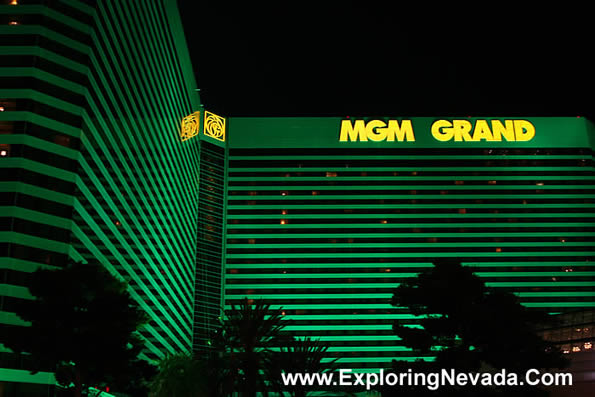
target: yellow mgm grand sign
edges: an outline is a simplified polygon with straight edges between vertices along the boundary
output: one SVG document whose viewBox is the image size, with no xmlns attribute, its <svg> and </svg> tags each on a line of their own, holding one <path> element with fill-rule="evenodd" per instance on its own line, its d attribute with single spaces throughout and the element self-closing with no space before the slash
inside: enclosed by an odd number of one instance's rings
<svg viewBox="0 0 595 397">
<path fill-rule="evenodd" d="M 204 126 L 203 133 L 205 135 L 218 140 L 224 142 L 226 137 L 225 131 L 225 118 L 218 116 L 215 114 L 208 111 L 204 111 L 204 120 L 201 120 L 201 112 L 197 111 L 188 116 L 184 117 L 181 123 L 180 136 L 181 140 L 185 141 L 199 135 L 201 129 L 201 125 Z"/>
<path fill-rule="evenodd" d="M 433 138 L 439 141 L 473 142 L 486 141 L 530 141 L 535 135 L 535 128 L 532 123 L 526 120 L 476 120 L 474 125 L 470 120 L 459 119 L 455 120 L 437 120 L 432 123 L 430 132 Z M 339 141 L 343 142 L 356 141 L 371 141 L 378 142 L 382 141 L 415 142 L 415 135 L 411 120 L 390 120 L 386 121 L 382 120 L 342 120 L 341 125 Z"/>
</svg>

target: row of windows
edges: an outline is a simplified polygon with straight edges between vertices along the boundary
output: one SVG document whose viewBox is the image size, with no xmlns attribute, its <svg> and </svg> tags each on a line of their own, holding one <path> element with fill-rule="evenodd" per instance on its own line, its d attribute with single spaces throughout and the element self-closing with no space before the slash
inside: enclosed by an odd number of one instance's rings
<svg viewBox="0 0 595 397">
<path fill-rule="evenodd" d="M 346 172 L 355 172 L 359 170 L 350 170 L 350 168 L 363 168 L 374 172 L 376 167 L 384 168 L 415 167 L 421 170 L 427 167 L 533 167 L 575 167 L 592 166 L 594 161 L 590 158 L 566 159 L 553 158 L 549 159 L 535 159 L 498 158 L 476 159 L 458 159 L 454 157 L 450 159 L 427 159 L 420 156 L 407 159 L 395 159 L 357 160 L 357 156 L 350 160 L 334 160 L 330 157 L 325 160 L 270 160 L 262 159 L 258 161 L 246 160 L 230 160 L 230 176 L 258 175 L 260 173 L 283 171 L 274 169 L 285 169 L 292 174 L 296 176 L 294 168 L 300 168 L 299 173 L 308 173 L 310 168 L 327 168 L 329 172 L 335 171 Z M 258 171 L 250 170 L 257 167 Z M 270 170 L 263 170 L 263 168 L 270 168 Z"/>
<path fill-rule="evenodd" d="M 50 51 L 78 63 L 82 65 L 88 65 L 88 56 L 84 53 L 75 48 L 55 41 L 45 35 L 29 34 L 19 34 L 18 29 L 13 32 L 4 32 L 0 37 L 0 46 L 37 47 Z M 52 73 L 51 69 L 47 70 Z M 42 69 L 44 69 L 44 65 L 42 65 Z"/>
<path fill-rule="evenodd" d="M 285 210 L 271 209 L 266 210 L 260 209 L 228 209 L 228 215 L 244 215 L 257 216 L 252 219 L 230 219 L 227 223 L 252 223 L 256 224 L 267 223 L 279 223 L 279 219 L 285 215 L 283 211 L 290 211 L 294 215 L 312 215 L 317 214 L 329 216 L 337 214 L 378 214 L 388 216 L 377 220 L 381 223 L 400 223 L 403 219 L 396 217 L 390 217 L 391 214 L 435 214 L 437 219 L 442 214 L 486 214 L 485 218 L 490 218 L 488 214 L 514 214 L 512 218 L 508 218 L 507 222 L 528 221 L 535 221 L 534 217 L 525 217 L 517 214 L 550 214 L 550 217 L 540 217 L 540 222 L 554 222 L 561 219 L 574 219 L 564 215 L 570 213 L 589 213 L 589 217 L 593 212 L 591 207 L 565 208 L 529 208 L 520 206 L 512 208 L 431 208 L 427 209 L 421 208 L 398 208 L 394 209 L 386 208 L 375 209 L 371 208 L 346 208 L 342 209 L 330 208 L 314 208 Z M 287 219 L 285 223 L 297 223 L 308 224 L 313 223 L 312 219 L 301 218 L 303 219 Z M 324 223 L 346 223 L 346 218 L 336 219 L 324 217 Z M 363 219 L 349 219 L 349 223 L 367 223 L 374 222 L 372 218 Z M 275 219 L 258 219 L 259 214 L 282 215 Z M 507 218 L 495 217 L 500 223 Z M 321 223 L 319 215 L 316 219 L 316 223 Z"/>
<path fill-rule="evenodd" d="M 520 167 L 510 170 L 497 170 L 492 167 L 487 167 L 483 169 L 468 171 L 460 169 L 450 170 L 446 169 L 440 170 L 424 170 L 418 167 L 415 171 L 407 170 L 400 170 L 376 171 L 334 172 L 338 182 L 341 182 L 339 177 L 364 179 L 359 177 L 374 178 L 385 178 L 389 180 L 393 178 L 405 179 L 410 177 L 423 178 L 435 176 L 436 177 L 450 177 L 452 180 L 467 177 L 495 177 L 524 176 L 531 176 L 535 177 L 537 173 L 539 178 L 553 176 L 587 176 L 593 173 L 592 167 L 585 167 L 580 170 L 566 170 L 563 168 L 552 170 L 545 170 L 535 167 L 535 170 L 528 167 Z M 263 178 L 293 178 L 297 180 L 301 178 L 328 178 L 331 186 L 334 182 L 334 178 L 329 178 L 326 171 L 317 171 L 315 172 L 288 173 L 282 172 L 239 173 L 233 173 L 230 177 L 236 180 L 243 178 L 249 180 Z M 285 184 L 292 186 L 291 180 L 287 180 Z M 497 184 L 488 181 L 487 184 Z M 539 181 L 536 183 L 544 183 Z"/>
<path fill-rule="evenodd" d="M 4 256 L 48 265 L 57 266 L 64 266 L 68 260 L 68 256 L 65 254 L 55 252 L 23 245 L 11 243 L 0 243 L 0 257 Z"/>
<path fill-rule="evenodd" d="M 83 106 L 86 102 L 84 96 L 60 86 L 32 77 L 23 76 L 18 78 L 8 77 L 0 77 L 0 86 L 6 89 L 26 89 L 38 91 L 50 96 L 63 100 L 77 106 Z M 47 115 L 52 119 L 55 117 Z"/>
<path fill-rule="evenodd" d="M 347 273 L 351 275 L 381 273 L 417 273 L 422 271 L 422 269 L 428 267 L 425 263 L 423 267 L 419 266 L 395 267 L 388 265 L 384 267 L 347 267 L 349 268 L 325 267 L 323 263 L 317 266 L 295 268 L 288 266 L 284 267 L 276 263 L 275 267 L 251 268 L 247 269 L 241 268 L 235 268 L 232 264 L 228 264 L 226 268 L 227 274 L 241 274 L 248 275 L 277 274 L 282 278 L 281 274 L 301 274 L 306 273 L 311 274 L 340 273 Z M 570 264 L 561 264 L 558 266 L 519 266 L 512 263 L 510 266 L 496 266 L 492 267 L 488 266 L 474 267 L 470 266 L 475 270 L 484 272 L 489 271 L 505 272 L 514 271 L 547 272 L 574 272 L 591 271 L 595 270 L 595 262 L 592 266 L 589 262 L 584 262 L 585 266 Z M 542 262 L 538 262 L 531 265 L 537 265 L 542 264 Z"/>
<path fill-rule="evenodd" d="M 259 238 L 259 235 L 268 234 L 274 234 L 278 236 L 289 236 L 297 234 L 324 234 L 331 238 L 336 234 L 354 234 L 349 238 L 358 238 L 360 234 L 369 233 L 383 234 L 394 233 L 407 233 L 411 234 L 420 233 L 516 233 L 526 233 L 528 237 L 534 232 L 558 232 L 561 237 L 566 232 L 579 232 L 590 233 L 595 232 L 595 224 L 584 219 L 574 219 L 575 224 L 559 226 L 541 222 L 536 222 L 531 226 L 515 226 L 516 222 L 508 227 L 501 227 L 501 223 L 506 223 L 506 219 L 502 220 L 495 226 L 490 226 L 489 222 L 497 221 L 493 219 L 485 223 L 475 222 L 479 227 L 468 227 L 467 221 L 464 222 L 465 226 L 450 225 L 446 222 L 433 222 L 427 226 L 420 224 L 415 220 L 411 220 L 409 226 L 405 220 L 389 227 L 371 228 L 364 225 L 360 228 L 347 227 L 341 228 L 333 227 L 323 224 L 313 224 L 309 227 L 304 227 L 288 229 L 284 228 L 245 228 L 235 229 L 229 226 L 227 233 L 228 238 L 233 238 L 237 233 L 242 235 L 249 234 L 253 238 Z M 448 227 L 435 227 L 436 223 L 443 224 Z M 389 224 L 376 221 L 374 223 Z M 373 223 L 370 219 L 367 224 Z"/>
<path fill-rule="evenodd" d="M 33 113 L 71 126 L 75 128 L 80 128 L 81 122 L 81 116 L 70 113 L 49 105 L 29 99 L 23 99 L 17 98 L 7 100 L 12 105 L 10 109 L 5 111 L 24 111 Z"/>
<path fill-rule="evenodd" d="M 549 252 L 563 252 L 582 251 L 587 250 L 592 251 L 593 244 L 590 242 L 586 242 L 578 246 L 576 245 L 569 246 L 562 243 L 551 243 L 547 246 L 541 245 L 517 247 L 493 247 L 489 246 L 481 247 L 465 247 L 462 242 L 460 246 L 435 247 L 428 243 L 422 247 L 401 247 L 379 248 L 373 247 L 352 248 L 346 243 L 345 247 L 327 248 L 309 248 L 305 243 L 303 248 L 285 248 L 281 245 L 277 248 L 250 248 L 228 249 L 227 253 L 232 255 L 237 254 L 243 255 L 256 254 L 304 254 L 319 254 L 330 253 L 355 254 L 404 253 L 435 253 L 439 254 L 444 253 L 461 252 L 459 253 L 475 252 L 477 256 L 481 256 L 481 253 L 494 252 L 500 253 L 504 252 L 521 254 L 529 250 L 537 250 L 544 253 Z"/>
<path fill-rule="evenodd" d="M 354 205 L 368 204 L 372 205 L 409 204 L 499 204 L 520 204 L 525 205 L 529 204 L 552 203 L 592 203 L 595 201 L 592 197 L 584 198 L 549 198 L 545 197 L 537 198 L 520 198 L 516 199 L 502 198 L 480 198 L 480 195 L 475 196 L 476 198 L 469 198 L 463 199 L 459 198 L 455 195 L 438 199 L 432 198 L 425 198 L 424 195 L 416 195 L 414 199 L 391 199 L 387 198 L 355 199 L 333 200 L 333 198 L 313 200 L 302 200 L 298 199 L 286 200 L 229 200 L 229 205 L 234 206 L 256 206 L 279 205 L 307 205 L 314 206 L 337 205 Z M 544 192 L 544 197 L 548 194 Z"/>
<path fill-rule="evenodd" d="M 226 244 L 255 244 L 253 245 L 275 244 L 281 247 L 287 244 L 304 244 L 304 248 L 309 244 L 355 244 L 378 243 L 439 243 L 458 242 L 463 243 L 498 242 L 559 242 L 563 243 L 586 242 L 595 242 L 595 237 L 589 236 L 566 236 L 562 234 L 559 236 L 509 236 L 489 237 L 477 236 L 443 237 L 434 236 L 430 237 L 416 237 L 412 236 L 402 237 L 389 237 L 383 236 L 375 237 L 357 238 L 357 236 L 346 238 L 332 238 L 310 237 L 309 238 L 297 237 L 289 239 L 285 238 L 281 239 L 275 238 L 254 238 L 259 236 L 254 234 L 254 237 L 241 239 L 228 239 Z"/>
<path fill-rule="evenodd" d="M 53 152 L 40 149 L 31 146 L 18 144 L 5 145 L 9 151 L 9 156 L 15 158 L 25 158 L 44 164 L 72 172 L 76 171 L 77 164 L 76 160 L 63 156 Z"/>
<path fill-rule="evenodd" d="M 51 18 L 44 15 L 34 14 L 19 14 L 20 7 L 9 8 L 15 13 L 10 14 L 0 14 L 0 25 L 9 25 L 13 26 L 22 25 L 34 26 L 36 25 L 43 26 L 53 31 L 61 34 L 73 40 L 85 45 L 90 45 L 91 39 L 89 34 L 77 29 L 75 29 L 70 26 L 64 21 Z"/>
<path fill-rule="evenodd" d="M 287 276 L 278 275 L 278 278 L 264 278 L 257 276 L 244 276 L 247 278 L 233 278 L 235 279 L 226 278 L 226 284 L 229 286 L 250 285 L 254 284 L 275 286 L 280 285 L 286 286 L 295 283 L 313 286 L 323 284 L 331 288 L 333 284 L 341 284 L 350 283 L 359 284 L 363 283 L 368 284 L 376 284 L 404 282 L 416 276 L 416 274 L 407 275 L 394 272 L 395 277 L 377 277 L 373 278 L 369 277 L 358 277 L 358 274 L 345 273 L 338 277 L 298 278 L 292 278 L 291 275 Z M 573 282 L 577 281 L 581 282 L 585 281 L 585 276 L 580 275 L 573 277 L 576 272 L 563 272 L 564 277 L 550 273 L 542 275 L 537 274 L 529 276 L 519 277 L 502 277 L 500 276 L 486 277 L 493 281 L 502 282 L 521 282 L 525 283 L 538 282 Z"/>
<path fill-rule="evenodd" d="M 10 55 L 8 56 L 0 56 L 0 66 L 3 67 L 36 68 L 44 71 L 61 78 L 82 85 L 86 85 L 89 83 L 86 75 L 76 70 L 71 69 L 53 62 L 43 57 L 35 55 Z"/>
<path fill-rule="evenodd" d="M 301 296 L 310 296 L 313 294 L 330 293 L 337 294 L 362 294 L 381 293 L 385 294 L 394 292 L 394 287 L 381 287 L 380 283 L 378 287 L 362 288 L 336 288 L 330 285 L 324 289 L 316 288 L 275 288 L 275 285 L 271 285 L 271 288 L 249 288 L 245 289 L 237 288 L 227 288 L 226 294 L 253 296 L 265 296 L 271 294 L 287 294 L 294 295 L 296 300 Z M 510 287 L 497 287 L 512 293 L 531 292 L 549 292 L 553 291 L 560 292 L 585 292 L 585 297 L 574 298 L 581 300 L 589 300 L 588 293 L 592 292 L 593 286 L 586 286 L 570 287 L 554 283 L 554 285 L 547 287 L 516 286 Z M 321 300 L 317 302 L 325 302 Z"/>
<path fill-rule="evenodd" d="M 351 187 L 370 186 L 382 186 L 388 189 L 394 186 L 411 186 L 411 190 L 416 190 L 415 187 L 420 186 L 431 186 L 448 184 L 461 185 L 465 184 L 468 185 L 480 186 L 501 184 L 506 185 L 536 186 L 555 185 L 585 185 L 587 189 L 594 185 L 593 179 L 588 177 L 588 175 L 578 176 L 574 176 L 570 178 L 563 178 L 555 179 L 549 178 L 546 180 L 540 176 L 532 175 L 534 176 L 516 180 L 514 175 L 507 176 L 502 179 L 498 179 L 488 175 L 482 176 L 478 179 L 461 180 L 459 175 L 448 176 L 444 176 L 434 179 L 419 179 L 427 177 L 400 176 L 402 177 L 388 177 L 381 180 L 372 180 L 365 178 L 357 178 L 357 180 L 341 180 L 334 178 L 313 181 L 296 178 L 283 181 L 266 180 L 260 181 L 254 181 L 249 178 L 245 180 L 229 180 L 229 191 L 233 191 L 235 187 L 241 187 L 245 186 L 250 187 L 255 191 L 262 187 L 279 187 L 280 191 L 294 187 L 307 186 L 307 189 L 321 189 L 338 186 L 347 188 Z M 517 172 L 516 178 L 520 178 Z M 312 185 L 317 185 L 313 188 Z"/>
<path fill-rule="evenodd" d="M 549 147 L 545 148 L 436 148 L 359 148 L 355 149 L 335 148 L 271 148 L 229 149 L 230 161 L 234 161 L 233 156 L 251 156 L 255 157 L 266 156 L 303 156 L 304 160 L 307 160 L 309 156 L 323 156 L 326 158 L 332 158 L 332 156 L 353 156 L 355 159 L 358 156 L 382 156 L 405 155 L 422 156 L 445 155 L 491 155 L 495 156 L 518 155 L 580 155 L 589 156 L 592 154 L 592 150 L 588 148 L 556 148 Z M 262 159 L 256 159 L 255 160 L 262 161 Z"/>
<path fill-rule="evenodd" d="M 352 190 L 279 190 L 253 190 L 249 191 L 239 190 L 233 190 L 229 192 L 229 198 L 233 200 L 235 196 L 323 196 L 333 198 L 333 196 L 354 195 L 365 195 L 381 197 L 393 195 L 403 195 L 405 194 L 422 196 L 427 195 L 448 194 L 453 195 L 476 195 L 480 196 L 486 194 L 494 195 L 519 194 L 523 194 L 528 196 L 542 194 L 595 194 L 595 185 L 585 185 L 580 189 L 574 188 L 565 188 L 558 186 L 554 189 L 549 188 L 550 184 L 542 182 L 537 182 L 534 189 L 515 188 L 510 186 L 503 186 L 498 189 L 491 188 L 488 190 L 483 186 L 478 189 L 450 189 L 446 186 L 439 189 L 420 189 L 417 187 L 410 189 L 376 190 L 368 190 L 364 189 Z M 545 185 L 549 185 L 547 189 L 542 188 Z M 488 185 L 494 185 L 497 183 L 488 183 Z"/>
<path fill-rule="evenodd" d="M 38 197 L 27 195 L 28 194 L 9 192 L 0 192 L 0 206 L 15 206 L 37 211 L 41 211 L 50 215 L 54 215 L 62 218 L 71 219 L 73 209 L 71 205 L 66 205 Z M 9 169 L 3 169 L 3 171 L 7 171 Z"/>
<path fill-rule="evenodd" d="M 21 168 L 2 168 L 2 172 L 0 175 L 0 181 L 10 181 L 21 182 L 27 184 L 44 188 L 53 191 L 70 195 L 74 193 L 75 186 L 73 182 L 65 181 L 65 180 L 38 173 Z M 54 202 L 47 202 L 43 208 L 43 212 L 49 212 L 54 214 L 61 209 L 60 208 L 54 209 Z M 16 206 L 20 206 L 18 202 Z"/>
<path fill-rule="evenodd" d="M 70 239 L 70 230 L 51 226 L 46 224 L 34 222 L 18 218 L 0 217 L 0 231 L 11 231 L 48 239 L 61 242 L 68 243 Z"/>
<path fill-rule="evenodd" d="M 64 134 L 38 125 L 33 123 L 18 121 L 0 121 L 0 135 L 5 134 L 24 134 L 38 138 L 55 144 L 76 150 L 79 146 L 80 142 L 79 138 Z M 7 104 L 0 99 L 0 101 L 0 109 Z"/>
<path fill-rule="evenodd" d="M 281 216 L 276 219 L 259 220 L 251 219 L 229 219 L 227 233 L 231 238 L 235 234 L 254 234 L 271 233 L 280 234 L 307 233 L 378 233 L 381 228 L 383 233 L 400 232 L 416 233 L 429 231 L 434 232 L 520 232 L 543 231 L 544 227 L 554 232 L 569 230 L 567 223 L 592 225 L 595 219 L 585 214 L 585 217 L 571 218 L 540 218 L 446 218 L 437 216 L 424 218 L 390 218 L 386 219 L 368 218 L 351 219 L 347 220 L 339 218 L 326 218 L 314 220 L 310 219 L 286 219 L 285 224 L 299 224 L 307 227 L 286 228 L 246 227 L 236 228 L 236 224 L 248 225 L 253 224 L 279 224 Z M 592 229 L 572 226 L 572 231 L 590 231 Z M 351 224 L 361 224 L 362 228 L 353 228 Z M 390 225 L 385 227 L 371 227 L 371 225 Z M 446 226 L 444 227 L 434 227 L 434 223 Z M 503 224 L 510 224 L 509 227 L 499 227 Z M 477 225 L 482 227 L 472 227 L 467 224 Z M 341 229 L 336 225 L 347 225 Z M 556 223 L 565 223 L 561 227 Z"/>
</svg>

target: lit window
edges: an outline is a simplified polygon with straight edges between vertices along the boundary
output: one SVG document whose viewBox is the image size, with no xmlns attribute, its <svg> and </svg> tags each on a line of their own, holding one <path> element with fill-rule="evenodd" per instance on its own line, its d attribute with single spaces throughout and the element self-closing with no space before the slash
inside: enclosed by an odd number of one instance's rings
<svg viewBox="0 0 595 397">
<path fill-rule="evenodd" d="M 337 173 L 335 172 L 326 172 L 326 177 L 336 177 L 337 175 Z"/>
<path fill-rule="evenodd" d="M 13 20 L 9 22 L 9 25 L 19 25 L 18 21 Z"/>
<path fill-rule="evenodd" d="M 8 156 L 8 152 L 5 150 L 0 150 L 0 157 L 6 157 Z"/>
<path fill-rule="evenodd" d="M 588 350 L 592 349 L 592 344 L 591 342 L 588 342 L 584 343 L 584 347 L 587 351 Z"/>
<path fill-rule="evenodd" d="M 580 347 L 576 346 L 573 346 L 572 351 L 575 352 L 579 352 L 581 350 Z"/>
<path fill-rule="evenodd" d="M 288 222 L 284 219 L 281 219 L 280 222 L 280 224 L 284 225 Z"/>
<path fill-rule="evenodd" d="M 6 109 L 2 106 L 0 106 L 0 112 L 4 112 L 5 110 Z"/>
<path fill-rule="evenodd" d="M 12 1 L 8 4 L 13 5 L 18 5 L 18 0 L 10 0 Z"/>
</svg>

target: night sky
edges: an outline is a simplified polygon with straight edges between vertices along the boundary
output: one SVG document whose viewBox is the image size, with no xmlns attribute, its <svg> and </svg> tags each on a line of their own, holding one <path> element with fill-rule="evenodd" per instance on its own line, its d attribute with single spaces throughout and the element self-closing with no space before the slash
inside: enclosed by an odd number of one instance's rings
<svg viewBox="0 0 595 397">
<path fill-rule="evenodd" d="M 206 108 L 224 116 L 495 116 L 585 116 L 595 121 L 594 80 L 595 62 L 589 58 L 593 54 L 595 31 L 586 9 L 557 6 L 521 12 L 516 9 L 499 8 L 490 10 L 436 8 L 428 2 L 414 10 L 376 5 L 372 2 L 326 4 L 332 2 L 231 2 L 178 0 L 202 101 Z"/>
</svg>

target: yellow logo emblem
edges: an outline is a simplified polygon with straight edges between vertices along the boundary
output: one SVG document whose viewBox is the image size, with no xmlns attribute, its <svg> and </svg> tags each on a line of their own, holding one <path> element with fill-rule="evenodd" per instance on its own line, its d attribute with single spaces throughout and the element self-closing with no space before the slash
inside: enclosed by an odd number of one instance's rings
<svg viewBox="0 0 595 397">
<path fill-rule="evenodd" d="M 225 141 L 225 119 L 210 112 L 205 111 L 204 134 L 213 138 L 221 141 Z"/>
<path fill-rule="evenodd" d="M 199 134 L 200 126 L 200 113 L 201 112 L 197 111 L 188 116 L 184 117 L 181 124 L 180 136 L 182 141 L 185 141 Z"/>
</svg>

